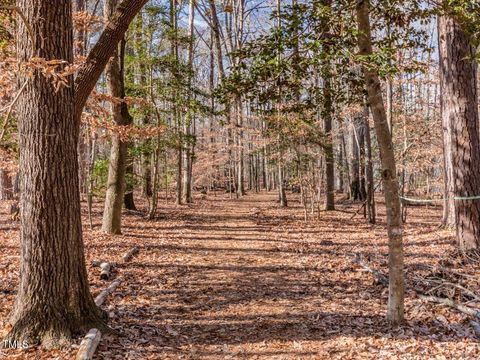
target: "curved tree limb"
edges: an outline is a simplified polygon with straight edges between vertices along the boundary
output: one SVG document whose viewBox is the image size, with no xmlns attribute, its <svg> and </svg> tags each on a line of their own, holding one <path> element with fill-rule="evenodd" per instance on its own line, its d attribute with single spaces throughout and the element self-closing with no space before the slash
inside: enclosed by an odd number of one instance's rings
<svg viewBox="0 0 480 360">
<path fill-rule="evenodd" d="M 75 114 L 79 117 L 89 96 L 106 65 L 127 30 L 129 25 L 133 19 L 145 4 L 148 0 L 122 0 L 118 6 L 110 21 L 106 25 L 99 39 L 89 54 L 84 65 L 81 68 L 75 80 Z"/>
<path fill-rule="evenodd" d="M 0 133 L 0 143 L 2 142 L 7 128 L 10 116 L 15 104 L 18 100 L 21 94 L 25 88 L 29 80 L 28 78 L 21 87 L 13 100 L 10 105 L 8 105 L 5 109 L 1 109 L 0 112 L 4 112 L 2 111 L 8 110 Z"/>
</svg>

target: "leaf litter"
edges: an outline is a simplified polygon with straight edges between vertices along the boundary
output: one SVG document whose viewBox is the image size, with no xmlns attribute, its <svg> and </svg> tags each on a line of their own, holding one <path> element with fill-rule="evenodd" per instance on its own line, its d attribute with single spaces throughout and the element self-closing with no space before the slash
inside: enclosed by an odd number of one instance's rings
<svg viewBox="0 0 480 360">
<path fill-rule="evenodd" d="M 466 315 L 420 300 L 413 289 L 433 279 L 446 278 L 452 282 L 462 279 L 464 285 L 478 293 L 478 266 L 456 260 L 452 231 L 439 229 L 442 209 L 421 207 L 409 209 L 409 219 L 405 226 L 406 300 L 406 323 L 392 329 L 384 319 L 388 293 L 373 275 L 354 264 L 353 255 L 360 254 L 375 269 L 386 274 L 388 258 L 384 207 L 379 206 L 379 224 L 372 226 L 359 215 L 352 219 L 359 205 L 346 201 L 336 204 L 340 211 L 322 212 L 319 219 L 306 222 L 298 197 L 291 195 L 290 208 L 278 208 L 275 193 L 260 193 L 233 200 L 222 194 L 195 199 L 195 205 L 178 207 L 162 202 L 157 220 L 148 221 L 138 213 L 124 213 L 122 236 L 109 236 L 100 232 L 102 204 L 96 202 L 93 213 L 94 231 L 83 225 L 90 285 L 94 296 L 111 283 L 100 279 L 98 268 L 91 265 L 93 259 L 116 263 L 115 274 L 120 274 L 125 280 L 103 306 L 110 316 L 110 326 L 118 332 L 103 337 L 96 354 L 97 359 L 456 359 L 478 359 L 480 355 L 478 341 Z M 18 224 L 12 222 L 7 214 L 8 204 L 4 203 L 0 215 L 0 337 L 8 330 L 7 320 L 16 294 L 19 260 Z M 0 350 L 0 359 L 74 359 L 79 340 L 71 348 L 53 351 L 40 348 L 24 350 Z M 141 250 L 128 264 L 121 264 L 121 256 L 135 245 Z M 448 296 L 465 301 L 457 290 L 437 289 L 435 295 Z M 469 305 L 478 307 L 479 302 L 470 301 Z M 84 205 L 84 224 L 88 224 Z"/>
</svg>

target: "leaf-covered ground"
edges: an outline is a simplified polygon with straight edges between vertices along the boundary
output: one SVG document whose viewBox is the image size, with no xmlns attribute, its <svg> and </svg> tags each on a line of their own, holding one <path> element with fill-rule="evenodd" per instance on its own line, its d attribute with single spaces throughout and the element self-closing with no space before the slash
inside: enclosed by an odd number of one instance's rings
<svg viewBox="0 0 480 360">
<path fill-rule="evenodd" d="M 120 333 L 102 339 L 96 355 L 98 359 L 441 359 L 478 359 L 480 355 L 478 341 L 469 325 L 467 317 L 452 310 L 420 300 L 412 289 L 418 278 L 431 274 L 430 266 L 436 267 L 453 249 L 451 232 L 437 229 L 442 209 L 420 207 L 410 209 L 406 230 L 405 245 L 408 285 L 406 304 L 407 321 L 404 326 L 392 329 L 384 319 L 388 290 L 354 262 L 354 254 L 362 254 L 371 266 L 387 273 L 387 255 L 384 208 L 379 209 L 379 225 L 368 225 L 360 214 L 351 219 L 359 204 L 344 203 L 337 206 L 340 211 L 322 212 L 318 220 L 305 223 L 298 199 L 292 195 L 289 209 L 280 209 L 276 203 L 276 194 L 262 193 L 231 200 L 226 194 L 209 195 L 190 206 L 177 207 L 162 203 L 156 221 L 147 221 L 138 213 L 125 214 L 123 236 L 105 236 L 99 230 L 101 219 L 101 203 L 95 206 L 93 231 L 89 230 L 85 216 L 84 222 L 87 260 L 101 259 L 120 263 L 121 256 L 136 244 L 141 252 L 127 264 L 119 264 L 113 276 L 122 276 L 125 280 L 104 306 L 111 318 L 110 325 Z M 5 335 L 8 313 L 12 306 L 18 281 L 18 225 L 9 220 L 4 202 L 1 209 L 0 275 L 0 335 Z M 76 348 L 59 351 L 29 350 L 1 350 L 0 358 L 17 359 L 73 359 Z M 111 282 L 99 280 L 99 269 L 89 264 L 90 281 L 95 295 Z M 471 279 L 479 278 L 473 265 L 461 266 L 454 261 L 447 264 Z M 470 285 L 478 287 L 478 282 L 472 279 Z"/>
</svg>

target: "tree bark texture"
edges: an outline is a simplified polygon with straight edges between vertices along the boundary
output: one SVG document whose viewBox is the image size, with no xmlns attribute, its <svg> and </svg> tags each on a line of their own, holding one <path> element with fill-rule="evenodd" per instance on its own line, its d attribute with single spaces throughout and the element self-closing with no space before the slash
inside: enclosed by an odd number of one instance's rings
<svg viewBox="0 0 480 360">
<path fill-rule="evenodd" d="M 453 174 L 453 188 L 457 241 L 459 248 L 463 251 L 478 249 L 480 244 L 480 199 L 461 199 L 471 197 L 480 196 L 480 149 L 477 76 L 477 65 L 473 58 L 474 51 L 468 35 L 463 31 L 459 23 L 451 17 L 441 16 L 438 23 L 440 67 L 441 111 L 444 128 L 445 145 L 449 147 L 445 151 L 446 185 L 447 198 L 451 197 L 451 187 L 450 178 Z M 452 201 L 446 200 L 447 211 L 451 211 Z M 450 214 L 446 214 L 447 220 Z"/>
<path fill-rule="evenodd" d="M 94 302 L 89 290 L 84 254 L 80 208 L 77 151 L 79 131 L 79 122 L 75 115 L 73 76 L 68 77 L 69 86 L 62 86 L 57 92 L 50 80 L 36 70 L 21 95 L 17 105 L 17 112 L 19 132 L 21 184 L 20 189 L 21 227 L 20 231 L 21 251 L 20 284 L 15 304 L 10 321 L 13 326 L 7 338 L 12 340 L 25 341 L 30 345 L 41 343 L 48 346 L 56 346 L 70 338 L 74 334 L 87 331 L 92 327 L 102 327 L 103 315 Z M 18 23 L 17 41 L 19 61 L 26 62 L 34 55 L 48 60 L 59 59 L 73 63 L 73 53 L 72 2 L 63 0 L 42 1 L 38 0 L 18 0 L 17 5 L 23 12 L 35 35 L 36 53 L 32 53 L 32 42 L 22 21 Z M 21 84 L 26 79 L 19 73 Z"/>
<path fill-rule="evenodd" d="M 389 243 L 389 293 L 387 319 L 394 324 L 400 323 L 404 317 L 404 275 L 403 271 L 404 261 L 402 236 L 403 232 L 400 209 L 400 203 L 396 173 L 396 165 L 391 135 L 388 124 L 379 77 L 369 66 L 363 66 L 369 103 L 373 116 L 375 129 L 378 141 L 382 168 L 381 172 L 385 195 L 387 218 L 387 227 Z M 357 0 L 357 17 L 359 34 L 358 41 L 360 55 L 367 56 L 373 54 L 371 35 L 370 21 L 369 16 L 370 0 Z"/>
<path fill-rule="evenodd" d="M 121 215 L 125 189 L 125 181 L 126 165 L 128 144 L 120 137 L 119 133 L 114 131 L 111 140 L 110 156 L 106 195 L 104 209 L 102 225 L 102 231 L 109 234 L 121 234 Z M 109 95 L 117 99 L 111 103 L 111 110 L 114 123 L 118 126 L 123 126 L 130 125 L 133 120 L 128 110 L 128 105 L 123 100 L 125 97 L 124 74 L 124 66 L 125 40 L 121 40 L 119 47 L 114 53 L 107 64 L 105 70 L 107 87 Z M 106 0 L 104 4 L 105 8 L 104 13 L 107 18 L 113 16 L 118 0 Z"/>
</svg>

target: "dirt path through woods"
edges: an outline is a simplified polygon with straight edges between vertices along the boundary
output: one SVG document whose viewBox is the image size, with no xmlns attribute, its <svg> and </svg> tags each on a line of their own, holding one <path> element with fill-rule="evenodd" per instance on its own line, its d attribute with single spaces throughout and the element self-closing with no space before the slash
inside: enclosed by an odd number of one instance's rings
<svg viewBox="0 0 480 360">
<path fill-rule="evenodd" d="M 126 280 L 105 305 L 110 314 L 112 327 L 118 330 L 123 336 L 110 335 L 103 339 L 98 350 L 97 359 L 324 359 L 395 358 L 476 358 L 480 356 L 474 335 L 463 316 L 422 302 L 409 293 L 406 305 L 408 321 L 405 326 L 392 330 L 384 320 L 387 291 L 352 262 L 353 253 L 362 253 L 378 268 L 386 272 L 387 251 L 384 224 L 369 226 L 361 216 L 351 219 L 359 204 L 344 204 L 337 207 L 343 211 L 322 212 L 319 220 L 305 223 L 298 199 L 292 198 L 289 209 L 280 209 L 276 203 L 276 194 L 251 194 L 239 200 L 231 200 L 227 195 L 209 196 L 188 207 L 162 204 L 156 221 L 148 221 L 138 214 L 127 214 L 124 221 L 124 235 L 113 237 L 100 234 L 101 203 L 94 209 L 95 228 L 92 232 L 85 226 L 88 262 L 97 258 L 116 261 L 134 245 L 140 246 L 140 253 L 128 264 L 119 266 L 117 272 Z M 411 273 L 421 265 L 432 264 L 452 248 L 450 232 L 436 230 L 441 210 L 420 208 L 412 210 L 406 232 L 406 262 Z M 2 223 L 4 241 L 0 242 L 0 317 L 4 324 L 15 293 L 18 261 L 16 231 L 2 209 Z M 8 352 L 8 358 L 51 358 L 56 355 L 67 359 L 74 351 L 50 352 L 36 350 L 28 353 Z M 92 288 L 95 294 L 109 284 L 98 279 L 98 269 L 89 266 Z M 384 222 L 384 213 L 380 211 L 380 220 Z"/>
</svg>

